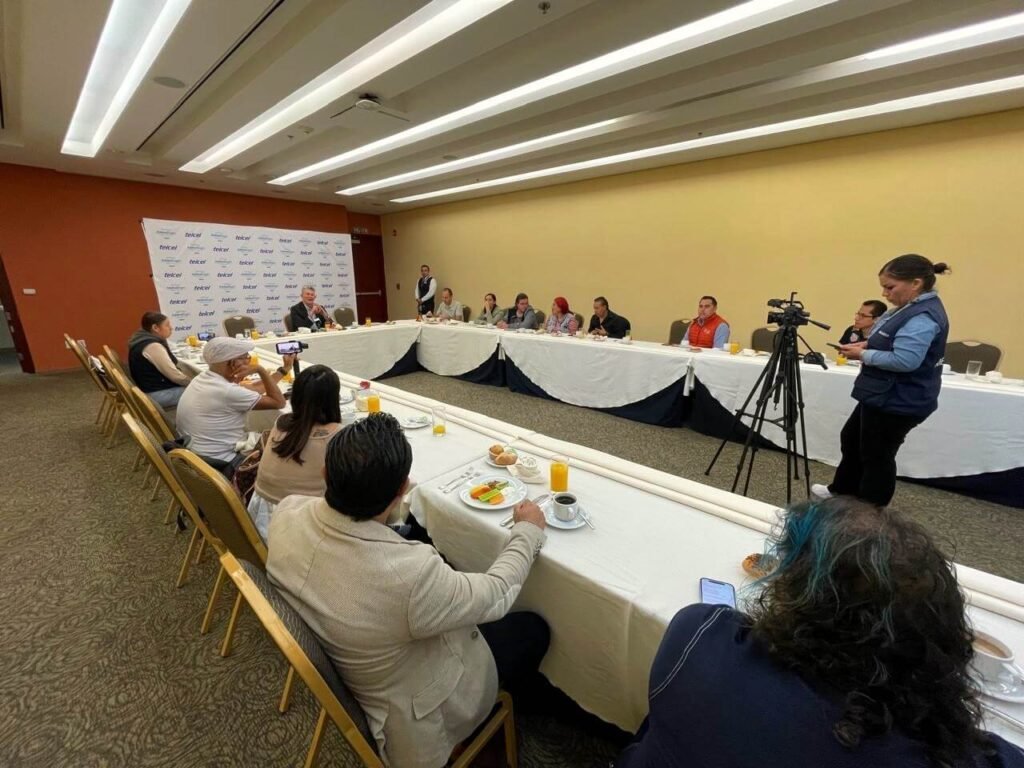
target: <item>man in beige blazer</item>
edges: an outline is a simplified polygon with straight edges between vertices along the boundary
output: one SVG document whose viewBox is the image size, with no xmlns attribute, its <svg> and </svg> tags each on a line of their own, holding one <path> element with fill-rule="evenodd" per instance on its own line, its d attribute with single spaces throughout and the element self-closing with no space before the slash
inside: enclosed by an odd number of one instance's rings
<svg viewBox="0 0 1024 768">
<path fill-rule="evenodd" d="M 510 539 L 487 573 L 461 573 L 452 569 L 431 545 L 405 539 L 386 525 L 387 517 L 406 492 L 413 453 L 396 420 L 388 414 L 375 414 L 338 432 L 327 448 L 325 473 L 327 488 L 324 499 L 291 495 L 277 505 L 269 529 L 267 570 L 272 581 L 317 634 L 344 679 L 362 705 L 384 761 L 395 768 L 438 768 L 446 763 L 453 749 L 487 718 L 496 701 L 499 676 L 521 676 L 525 667 L 536 669 L 547 647 L 547 627 L 543 626 L 543 645 L 500 638 L 494 648 L 507 669 L 499 669 L 487 639 L 489 627 L 498 627 L 511 608 L 544 541 L 544 515 L 529 501 L 516 507 Z M 519 647 L 534 658 L 507 663 L 507 651 Z M 513 617 L 530 617 L 543 624 L 539 617 L 517 613 Z"/>
</svg>

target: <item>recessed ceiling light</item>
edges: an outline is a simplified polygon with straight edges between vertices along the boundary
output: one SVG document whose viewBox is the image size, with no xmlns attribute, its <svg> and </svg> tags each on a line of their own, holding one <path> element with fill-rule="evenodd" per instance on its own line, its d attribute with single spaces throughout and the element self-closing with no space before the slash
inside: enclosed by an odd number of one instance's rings
<svg viewBox="0 0 1024 768">
<path fill-rule="evenodd" d="M 1024 13 L 1021 13 L 948 31 L 823 65 L 747 90 L 748 95 L 777 95 L 787 90 L 883 69 L 908 62 L 1013 38 L 1024 35 Z M 540 139 L 523 142 L 465 158 L 460 162 L 443 163 L 340 190 L 340 194 L 353 195 L 432 177 L 576 141 L 600 133 L 615 131 L 664 119 L 680 110 L 676 108 L 657 112 L 637 113 L 602 123 L 566 131 Z"/>
<path fill-rule="evenodd" d="M 508 4 L 512 0 L 433 0 L 288 96 L 200 155 L 181 167 L 183 171 L 204 173 L 276 134 L 288 126 L 314 113 L 344 95 Z"/>
<path fill-rule="evenodd" d="M 528 153 L 605 133 L 611 130 L 617 130 L 620 123 L 626 122 L 628 118 L 611 119 L 507 146 L 459 159 L 393 176 L 341 190 L 337 194 L 350 196 L 469 168 Z"/>
<path fill-rule="evenodd" d="M 131 0 L 114 0 L 109 12 L 61 149 L 62 153 L 90 157 L 96 155 L 147 72 L 189 6 L 191 0 L 154 0 L 142 3 Z"/>
<path fill-rule="evenodd" d="M 995 42 L 1024 34 L 1024 12 L 970 25 L 923 37 L 918 39 L 881 48 L 858 57 L 867 60 L 897 56 L 928 48 L 941 47 L 945 50 L 955 50 Z M 949 43 L 960 43 L 950 48 Z"/>
<path fill-rule="evenodd" d="M 660 156 L 685 152 L 701 148 L 801 130 L 814 127 L 904 111 L 1024 88 L 1024 75 L 957 87 L 909 97 L 750 128 L 582 161 L 429 192 L 392 199 L 391 203 L 408 203 L 512 184 L 519 182 L 560 175 Z"/>
<path fill-rule="evenodd" d="M 686 24 L 519 86 L 421 124 L 304 167 L 271 180 L 271 184 L 287 185 L 346 167 L 367 158 L 438 135 L 570 90 L 691 50 L 830 4 L 835 0 L 749 0 L 744 3 Z"/>
<path fill-rule="evenodd" d="M 152 82 L 165 87 L 176 89 L 182 89 L 186 87 L 186 83 L 179 79 L 167 76 L 157 76 L 152 78 Z"/>
<path fill-rule="evenodd" d="M 150 177 L 161 178 L 165 178 L 166 174 L 154 172 L 145 172 L 144 175 Z"/>
</svg>

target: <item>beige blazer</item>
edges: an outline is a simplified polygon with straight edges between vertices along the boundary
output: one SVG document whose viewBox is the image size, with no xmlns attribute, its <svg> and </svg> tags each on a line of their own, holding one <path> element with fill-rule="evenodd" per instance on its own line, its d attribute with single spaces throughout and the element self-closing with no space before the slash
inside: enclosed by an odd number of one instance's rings
<svg viewBox="0 0 1024 768">
<path fill-rule="evenodd" d="M 508 544 L 486 573 L 459 573 L 446 564 L 432 546 L 406 540 L 386 526 L 373 521 L 358 522 L 332 509 L 323 499 L 290 495 L 277 506 L 269 527 L 267 571 L 272 581 L 321 639 L 343 678 L 363 707 L 385 763 L 396 768 L 437 768 L 445 764 L 454 746 L 466 738 L 488 716 L 496 700 L 498 681 L 492 653 L 475 625 L 500 619 L 511 609 L 544 538 L 544 532 L 528 522 L 513 526 Z"/>
</svg>

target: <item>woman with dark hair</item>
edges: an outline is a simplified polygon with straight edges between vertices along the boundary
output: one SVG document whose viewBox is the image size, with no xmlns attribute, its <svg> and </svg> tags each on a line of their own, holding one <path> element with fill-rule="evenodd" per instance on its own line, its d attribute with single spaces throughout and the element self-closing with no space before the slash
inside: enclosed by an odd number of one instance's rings
<svg viewBox="0 0 1024 768">
<path fill-rule="evenodd" d="M 546 324 L 546 329 L 548 333 L 557 334 L 575 334 L 578 328 L 578 322 L 574 314 L 570 310 L 567 300 L 563 297 L 559 296 L 554 299 L 551 308 L 551 312 Z"/>
<path fill-rule="evenodd" d="M 495 325 L 504 317 L 504 310 L 497 306 L 496 295 L 492 293 L 487 293 L 484 297 L 484 306 L 475 322 L 479 324 Z"/>
<path fill-rule="evenodd" d="M 260 460 L 252 498 L 248 508 L 261 536 L 266 540 L 271 517 L 276 506 L 283 498 L 290 495 L 322 497 L 326 487 L 323 473 L 327 444 L 340 426 L 340 380 L 333 370 L 323 365 L 314 365 L 304 369 L 296 378 L 291 393 L 291 412 L 279 416 Z"/>
<path fill-rule="evenodd" d="M 937 409 L 949 323 L 944 307 L 935 289 L 936 276 L 950 271 L 945 263 L 934 264 L 918 254 L 907 254 L 888 261 L 879 272 L 882 295 L 893 307 L 876 320 L 867 341 L 840 345 L 840 350 L 848 359 L 861 361 L 861 368 L 851 395 L 859 402 L 840 433 L 842 459 L 829 486 L 815 484 L 811 491 L 821 499 L 836 495 L 852 495 L 879 506 L 886 506 L 894 496 L 897 470 L 896 455 L 908 433 Z"/>
<path fill-rule="evenodd" d="M 128 342 L 128 361 L 130 374 L 136 385 L 154 401 L 164 408 L 175 408 L 190 379 L 188 376 L 177 368 L 177 360 L 166 341 L 173 334 L 173 327 L 169 318 L 160 312 L 145 312 L 141 319 L 141 328 L 133 333 Z"/>
<path fill-rule="evenodd" d="M 619 758 L 617 768 L 665 768 L 699 766 L 732 768 L 1022 768 L 1024 752 L 980 728 L 980 708 L 968 669 L 973 657 L 973 634 L 965 619 L 964 602 L 949 562 L 921 526 L 894 512 L 845 497 L 794 506 L 786 515 L 764 559 L 778 566 L 762 580 L 748 615 L 721 605 L 691 605 L 674 616 L 659 649 L 650 674 L 650 712 L 637 737 Z"/>
</svg>

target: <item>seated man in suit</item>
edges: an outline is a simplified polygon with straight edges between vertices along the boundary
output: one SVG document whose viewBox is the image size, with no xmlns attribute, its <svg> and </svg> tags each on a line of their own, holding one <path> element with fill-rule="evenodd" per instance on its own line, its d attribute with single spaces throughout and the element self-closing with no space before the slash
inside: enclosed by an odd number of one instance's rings
<svg viewBox="0 0 1024 768">
<path fill-rule="evenodd" d="M 700 298 L 697 315 L 691 323 L 688 333 L 690 347 L 713 348 L 720 348 L 729 341 L 730 329 L 728 322 L 717 313 L 717 301 L 715 297 L 706 295 Z"/>
<path fill-rule="evenodd" d="M 594 299 L 593 306 L 594 313 L 588 325 L 588 334 L 619 339 L 623 338 L 630 333 L 630 325 L 627 319 L 613 312 L 609 308 L 607 299 L 602 295 Z"/>
<path fill-rule="evenodd" d="M 881 300 L 866 300 L 854 315 L 854 323 L 846 329 L 839 341 L 841 345 L 856 343 L 867 339 L 876 320 L 886 311 L 887 307 Z"/>
<path fill-rule="evenodd" d="M 509 686 L 534 675 L 548 646 L 548 626 L 536 614 L 510 612 L 544 540 L 545 515 L 536 505 L 526 501 L 516 506 L 510 539 L 486 573 L 455 572 L 431 545 L 403 538 L 386 523 L 408 490 L 412 451 L 395 417 L 380 412 L 346 427 L 334 435 L 326 452 L 326 497 L 289 496 L 277 506 L 269 527 L 267 573 L 286 599 L 317 634 L 340 673 L 364 709 L 385 764 L 407 768 L 441 768 L 454 748 L 486 720 L 495 704 L 499 680 Z"/>
<path fill-rule="evenodd" d="M 315 331 L 333 325 L 333 321 L 325 309 L 316 302 L 316 289 L 311 285 L 305 285 L 302 289 L 300 302 L 290 308 L 290 320 L 294 331 L 300 328 L 310 328 Z"/>
</svg>

